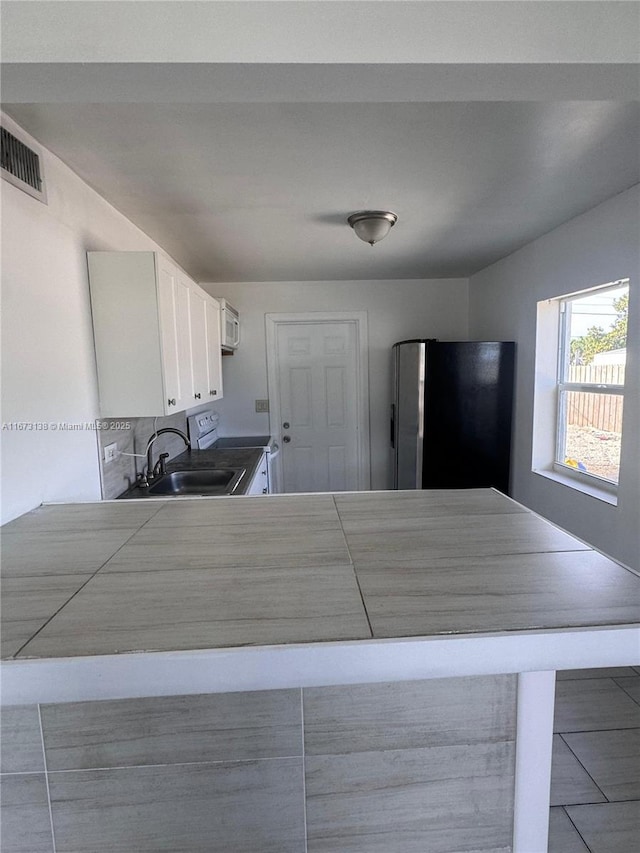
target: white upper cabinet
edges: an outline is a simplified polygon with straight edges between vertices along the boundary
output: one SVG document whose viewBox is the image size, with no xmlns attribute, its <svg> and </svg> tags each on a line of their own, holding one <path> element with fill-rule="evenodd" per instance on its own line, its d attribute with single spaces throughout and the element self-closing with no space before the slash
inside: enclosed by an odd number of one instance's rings
<svg viewBox="0 0 640 853">
<path fill-rule="evenodd" d="M 208 387 L 208 399 L 219 399 L 223 396 L 221 350 L 220 305 L 213 297 L 207 296 L 205 304 L 207 343 Z"/>
<path fill-rule="evenodd" d="M 163 257 L 156 256 L 157 284 L 162 370 L 164 382 L 164 414 L 183 410 L 194 405 L 190 337 L 190 292 L 188 283 L 175 267 Z"/>
<path fill-rule="evenodd" d="M 199 289 L 191 288 L 189 293 L 192 380 L 192 406 L 208 401 L 209 395 L 207 337 L 206 314 L 207 301 L 204 292 Z"/>
<path fill-rule="evenodd" d="M 222 397 L 221 348 L 220 341 L 220 309 L 216 300 L 194 284 L 189 290 L 190 309 L 191 359 L 192 370 L 193 406 Z"/>
<path fill-rule="evenodd" d="M 217 342 L 218 373 L 214 377 L 218 385 L 211 384 L 211 365 L 217 362 L 209 350 L 211 337 L 208 327 L 209 296 L 166 258 L 154 252 L 89 252 L 88 259 L 101 417 L 147 417 L 160 416 L 194 407 L 221 395 L 220 364 L 220 334 L 218 329 Z"/>
</svg>

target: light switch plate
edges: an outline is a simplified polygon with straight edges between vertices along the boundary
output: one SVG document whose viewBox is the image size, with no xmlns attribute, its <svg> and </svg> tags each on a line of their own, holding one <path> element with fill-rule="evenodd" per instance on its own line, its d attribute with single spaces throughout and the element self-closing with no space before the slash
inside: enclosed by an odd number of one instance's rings
<svg viewBox="0 0 640 853">
<path fill-rule="evenodd" d="M 115 460 L 117 453 L 117 443 L 113 443 L 104 447 L 104 459 L 105 463 L 111 462 Z"/>
<path fill-rule="evenodd" d="M 256 413 L 269 413 L 269 399 L 260 399 L 255 401 L 255 409 Z"/>
</svg>

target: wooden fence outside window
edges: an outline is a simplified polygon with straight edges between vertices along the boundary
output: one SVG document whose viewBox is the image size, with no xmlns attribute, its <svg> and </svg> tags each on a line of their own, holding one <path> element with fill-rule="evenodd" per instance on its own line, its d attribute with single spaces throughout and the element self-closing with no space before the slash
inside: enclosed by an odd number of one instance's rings
<svg viewBox="0 0 640 853">
<path fill-rule="evenodd" d="M 620 433 L 622 429 L 623 399 L 622 395 L 581 392 L 572 391 L 567 393 L 567 424 L 583 427 L 589 427 L 608 432 Z M 575 383 L 615 384 L 624 385 L 625 364 L 591 365 L 572 365 L 569 369 L 568 382 Z"/>
</svg>

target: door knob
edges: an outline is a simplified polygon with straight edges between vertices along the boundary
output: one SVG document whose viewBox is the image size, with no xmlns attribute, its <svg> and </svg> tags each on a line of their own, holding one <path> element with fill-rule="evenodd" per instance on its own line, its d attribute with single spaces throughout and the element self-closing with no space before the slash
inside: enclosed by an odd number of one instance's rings
<svg viewBox="0 0 640 853">
<path fill-rule="evenodd" d="M 290 443 L 291 439 L 290 436 L 286 435 L 284 435 L 283 438 L 283 442 L 286 443 Z"/>
<path fill-rule="evenodd" d="M 290 423 L 285 421 L 283 424 L 283 428 L 285 429 L 289 429 L 290 427 Z"/>
</svg>

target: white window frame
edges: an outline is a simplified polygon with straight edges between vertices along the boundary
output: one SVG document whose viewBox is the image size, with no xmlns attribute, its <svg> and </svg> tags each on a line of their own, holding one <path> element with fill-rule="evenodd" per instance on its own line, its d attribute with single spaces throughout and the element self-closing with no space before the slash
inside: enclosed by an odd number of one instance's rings
<svg viewBox="0 0 640 853">
<path fill-rule="evenodd" d="M 567 420 L 566 411 L 566 392 L 577 392 L 618 395 L 624 400 L 625 386 L 620 384 L 588 383 L 567 382 L 566 375 L 569 362 L 568 355 L 570 345 L 571 311 L 572 303 L 596 292 L 602 293 L 625 286 L 629 287 L 629 279 L 622 279 L 602 286 L 558 298 L 559 307 L 558 364 L 557 372 L 556 393 L 555 453 L 552 467 L 555 472 L 576 482 L 616 495 L 618 490 L 618 482 L 590 473 L 577 470 L 561 461 L 564 454 Z"/>
</svg>

